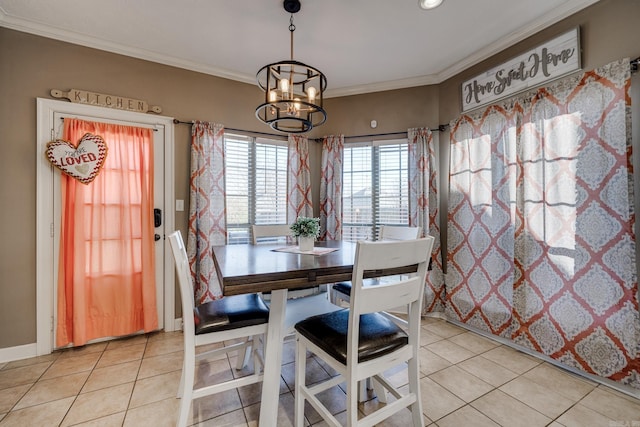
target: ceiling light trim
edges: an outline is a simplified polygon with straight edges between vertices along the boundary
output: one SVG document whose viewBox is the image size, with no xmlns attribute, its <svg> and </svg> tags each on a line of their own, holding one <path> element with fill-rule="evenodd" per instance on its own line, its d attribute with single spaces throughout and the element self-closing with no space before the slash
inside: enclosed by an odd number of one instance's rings
<svg viewBox="0 0 640 427">
<path fill-rule="evenodd" d="M 418 4 L 421 9 L 425 10 L 429 10 L 434 9 L 441 5 L 443 2 L 443 0 L 418 0 Z"/>
</svg>

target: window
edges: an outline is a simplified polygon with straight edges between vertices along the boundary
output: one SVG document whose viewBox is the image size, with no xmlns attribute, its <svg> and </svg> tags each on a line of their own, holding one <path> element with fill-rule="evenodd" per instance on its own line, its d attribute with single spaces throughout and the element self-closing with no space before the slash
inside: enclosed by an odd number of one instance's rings
<svg viewBox="0 0 640 427">
<path fill-rule="evenodd" d="M 254 224 L 286 224 L 287 192 L 287 164 L 288 150 L 286 141 L 281 141 L 230 134 L 225 134 L 226 188 L 226 199 L 228 244 L 250 243 L 250 227 Z"/>
<path fill-rule="evenodd" d="M 372 240 L 376 237 L 380 225 L 408 225 L 408 146 L 406 140 L 392 140 L 363 144 L 350 144 L 344 148 L 343 181 L 343 239 L 352 241 L 364 239 Z"/>
</svg>

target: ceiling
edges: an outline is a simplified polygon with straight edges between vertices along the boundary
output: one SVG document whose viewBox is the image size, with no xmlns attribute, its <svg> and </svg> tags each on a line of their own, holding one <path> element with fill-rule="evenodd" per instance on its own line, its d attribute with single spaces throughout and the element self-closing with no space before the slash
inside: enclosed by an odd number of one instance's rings
<svg viewBox="0 0 640 427">
<path fill-rule="evenodd" d="M 295 26 L 294 59 L 319 68 L 328 78 L 327 97 L 340 96 L 438 83 L 474 64 L 599 0 L 445 0 L 441 6 L 431 10 L 420 10 L 416 0 L 301 0 L 301 11 L 294 15 Z M 289 15 L 279 0 L 0 0 L 0 26 L 248 83 L 255 83 L 255 73 L 264 65 L 289 58 Z"/>
</svg>

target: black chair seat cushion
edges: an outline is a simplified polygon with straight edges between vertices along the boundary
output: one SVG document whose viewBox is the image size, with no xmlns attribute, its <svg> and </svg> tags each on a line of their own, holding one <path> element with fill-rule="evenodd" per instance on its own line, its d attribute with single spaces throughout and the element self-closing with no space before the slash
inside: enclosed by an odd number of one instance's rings
<svg viewBox="0 0 640 427">
<path fill-rule="evenodd" d="M 257 294 L 242 294 L 244 295 L 229 296 L 199 305 L 194 310 L 195 333 L 196 335 L 233 329 L 260 324 L 268 322 L 269 315 L 269 311 L 261 297 Z"/>
<path fill-rule="evenodd" d="M 343 294 L 347 295 L 351 295 L 352 287 L 352 286 L 351 282 L 342 282 L 332 285 L 333 290 L 334 290 Z"/>
<path fill-rule="evenodd" d="M 349 309 L 345 309 L 325 314 L 314 316 L 297 323 L 294 328 L 301 334 L 341 363 L 346 365 L 347 349 L 347 340 Z M 358 361 L 362 362 L 382 356 L 408 344 L 408 335 L 400 327 L 379 313 L 363 314 L 360 318 Z"/>
<path fill-rule="evenodd" d="M 350 296 L 352 291 L 352 282 L 341 282 L 332 285 L 333 289 L 345 295 Z M 365 287 L 374 285 L 378 283 L 378 279 L 366 279 L 362 282 Z"/>
</svg>

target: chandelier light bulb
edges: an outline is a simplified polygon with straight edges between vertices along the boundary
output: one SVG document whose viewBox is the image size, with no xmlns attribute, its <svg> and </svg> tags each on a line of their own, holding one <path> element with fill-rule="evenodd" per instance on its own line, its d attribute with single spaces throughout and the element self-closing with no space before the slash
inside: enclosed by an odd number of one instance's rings
<svg viewBox="0 0 640 427">
<path fill-rule="evenodd" d="M 314 103 L 315 101 L 316 93 L 317 91 L 315 87 L 310 87 L 307 89 L 307 93 L 308 99 L 310 103 Z"/>
<path fill-rule="evenodd" d="M 289 89 L 289 83 L 288 79 L 281 79 L 280 82 L 280 89 L 283 93 L 288 93 Z"/>
<path fill-rule="evenodd" d="M 278 95 L 276 91 L 275 90 L 271 90 L 270 92 L 269 90 L 269 102 L 276 102 L 278 98 Z"/>
</svg>

